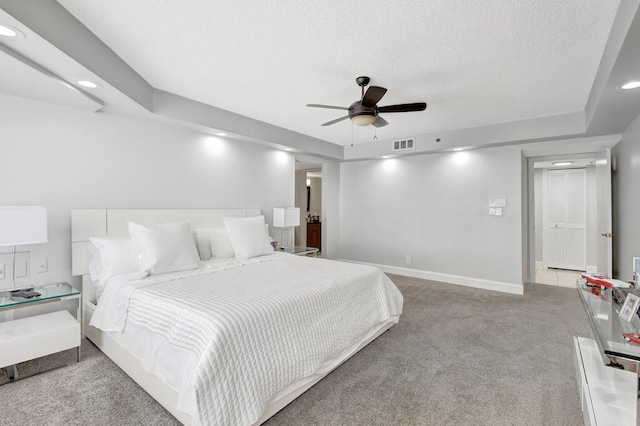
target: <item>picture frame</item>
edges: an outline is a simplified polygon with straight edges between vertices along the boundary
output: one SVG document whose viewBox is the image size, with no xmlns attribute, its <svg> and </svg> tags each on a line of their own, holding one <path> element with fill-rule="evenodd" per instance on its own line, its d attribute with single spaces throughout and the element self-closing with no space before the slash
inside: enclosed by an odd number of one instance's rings
<svg viewBox="0 0 640 426">
<path fill-rule="evenodd" d="M 625 300 L 619 313 L 620 318 L 630 323 L 636 313 L 638 309 L 638 305 L 640 301 L 640 297 L 632 293 L 628 293 Z"/>
</svg>

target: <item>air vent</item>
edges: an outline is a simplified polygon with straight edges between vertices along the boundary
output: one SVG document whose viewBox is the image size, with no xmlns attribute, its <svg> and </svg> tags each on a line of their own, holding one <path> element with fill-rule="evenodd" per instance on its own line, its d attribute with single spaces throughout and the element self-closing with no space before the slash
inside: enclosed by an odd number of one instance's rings
<svg viewBox="0 0 640 426">
<path fill-rule="evenodd" d="M 409 138 L 411 139 L 396 140 L 392 142 L 392 147 L 393 151 L 406 150 L 410 149 L 414 149 L 415 145 L 415 141 L 414 138 Z"/>
</svg>

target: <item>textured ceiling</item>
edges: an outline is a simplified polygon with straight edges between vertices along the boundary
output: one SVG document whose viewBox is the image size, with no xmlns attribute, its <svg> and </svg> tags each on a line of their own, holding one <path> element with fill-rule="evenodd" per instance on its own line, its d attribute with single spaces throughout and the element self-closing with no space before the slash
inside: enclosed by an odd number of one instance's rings
<svg viewBox="0 0 640 426">
<path fill-rule="evenodd" d="M 379 105 L 426 101 L 429 107 L 423 112 L 383 115 L 390 125 L 377 130 L 378 139 L 392 139 L 575 112 L 584 111 L 619 3 L 611 0 L 488 0 L 476 3 L 463 0 L 400 1 L 376 0 L 363 2 L 337 0 L 317 2 L 294 0 L 267 1 L 209 0 L 170 1 L 162 0 L 58 0 L 68 10 L 156 88 L 340 145 L 351 143 L 352 125 L 348 120 L 325 128 L 319 124 L 341 116 L 342 111 L 306 108 L 304 104 L 315 103 L 345 106 L 360 98 L 360 90 L 354 79 L 361 74 L 371 76 L 371 83 L 389 89 Z M 355 142 L 372 139 L 374 127 L 353 128 Z"/>
</svg>

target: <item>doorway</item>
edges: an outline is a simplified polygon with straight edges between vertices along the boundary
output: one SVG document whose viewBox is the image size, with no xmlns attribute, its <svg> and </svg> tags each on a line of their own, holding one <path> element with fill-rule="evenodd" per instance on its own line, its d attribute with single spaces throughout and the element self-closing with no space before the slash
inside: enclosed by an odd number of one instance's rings
<svg viewBox="0 0 640 426">
<path fill-rule="evenodd" d="M 296 205 L 301 211 L 300 226 L 295 234 L 294 239 L 296 246 L 313 247 L 319 249 L 318 256 L 322 255 L 323 213 L 322 164 L 306 161 L 296 160 L 295 193 Z"/>
<path fill-rule="evenodd" d="M 597 186 L 595 156 L 579 158 L 555 158 L 533 159 L 533 227 L 534 250 L 531 254 L 534 258 L 534 270 L 530 282 L 563 287 L 575 287 L 576 280 L 583 272 L 594 272 L 598 271 L 596 246 Z"/>
</svg>

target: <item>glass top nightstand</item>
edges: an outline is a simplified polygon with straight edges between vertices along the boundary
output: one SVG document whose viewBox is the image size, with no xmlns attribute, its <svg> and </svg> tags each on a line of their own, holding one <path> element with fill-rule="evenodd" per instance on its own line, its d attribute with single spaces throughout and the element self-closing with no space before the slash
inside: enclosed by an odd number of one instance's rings
<svg viewBox="0 0 640 426">
<path fill-rule="evenodd" d="M 295 246 L 293 247 L 289 247 L 285 248 L 281 247 L 277 250 L 280 251 L 297 255 L 304 255 L 311 254 L 315 257 L 319 250 L 318 248 L 312 247 L 299 246 Z"/>
<path fill-rule="evenodd" d="M 67 299 L 80 298 L 80 291 L 71 286 L 69 283 L 63 282 L 58 283 L 50 284 L 35 287 L 34 290 L 41 294 L 40 296 L 29 298 L 24 298 L 13 296 L 11 292 L 0 292 L 0 311 L 7 310 L 28 305 L 32 305 L 46 303 Z"/>
</svg>

